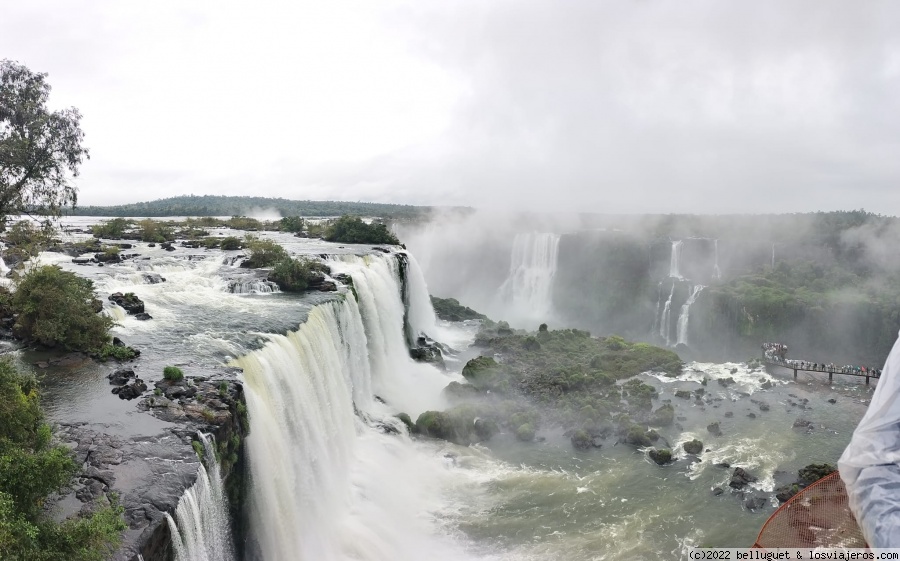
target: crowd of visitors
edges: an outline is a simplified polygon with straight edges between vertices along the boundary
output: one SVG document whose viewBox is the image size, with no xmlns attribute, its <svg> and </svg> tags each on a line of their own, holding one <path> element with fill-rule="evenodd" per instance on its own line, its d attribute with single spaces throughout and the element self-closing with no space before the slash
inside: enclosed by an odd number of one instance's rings
<svg viewBox="0 0 900 561">
<path fill-rule="evenodd" d="M 851 374 L 864 376 L 879 377 L 881 373 L 881 369 L 863 366 L 851 365 L 838 366 L 833 363 L 819 363 L 802 360 L 788 359 L 786 357 L 788 346 L 781 343 L 763 343 L 762 347 L 766 361 L 782 364 L 789 368 L 817 371 L 829 373 L 834 373 Z"/>
</svg>

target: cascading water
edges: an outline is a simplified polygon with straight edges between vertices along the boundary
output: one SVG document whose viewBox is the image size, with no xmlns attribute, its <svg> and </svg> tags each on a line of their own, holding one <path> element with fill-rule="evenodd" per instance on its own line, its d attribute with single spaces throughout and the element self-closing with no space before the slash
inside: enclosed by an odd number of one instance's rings
<svg viewBox="0 0 900 561">
<path fill-rule="evenodd" d="M 679 271 L 679 265 L 683 244 L 682 240 L 672 242 L 669 277 L 673 278 L 682 279 L 682 277 Z"/>
<path fill-rule="evenodd" d="M 247 442 L 252 482 L 250 520 L 253 542 L 249 558 L 267 561 L 416 560 L 427 550 L 431 559 L 463 559 L 463 555 L 419 515 L 436 507 L 438 487 L 433 478 L 441 476 L 440 459 L 420 454 L 394 415 L 402 410 L 414 416 L 427 409 L 444 407 L 440 391 L 450 379 L 432 367 L 411 361 L 403 336 L 404 306 L 401 297 L 400 266 L 396 255 L 383 256 L 337 256 L 328 262 L 336 273 L 349 274 L 359 301 L 350 292 L 341 300 L 321 304 L 311 309 L 307 321 L 288 335 L 274 335 L 264 347 L 234 362 L 243 369 L 252 430 Z M 425 314 L 419 309 L 409 315 Z"/>
<path fill-rule="evenodd" d="M 264 294 L 280 292 L 277 284 L 271 281 L 258 279 L 253 281 L 235 280 L 229 281 L 228 286 L 228 291 L 235 294 Z"/>
<path fill-rule="evenodd" d="M 689 297 L 681 309 L 678 321 L 677 330 L 677 344 L 688 345 L 688 333 L 690 309 L 705 286 L 697 284 L 693 287 Z"/>
<path fill-rule="evenodd" d="M 657 291 L 658 295 L 656 312 L 654 316 L 653 324 L 651 330 L 651 334 L 654 334 L 658 332 L 659 328 L 660 317 L 662 305 L 662 282 L 659 282 Z"/>
<path fill-rule="evenodd" d="M 172 542 L 175 552 L 175 561 L 231 561 L 234 557 L 227 503 L 211 436 L 200 432 L 198 435 L 204 446 L 204 459 L 209 471 L 201 465 L 199 469 L 198 478 L 193 487 L 185 492 L 178 504 L 174 519 L 166 513 L 166 517 L 172 536 Z"/>
<path fill-rule="evenodd" d="M 671 329 L 670 324 L 671 308 L 675 287 L 675 282 L 673 281 L 669 296 L 664 306 L 660 321 L 660 336 L 665 342 L 667 346 L 670 344 L 670 335 Z"/>
<path fill-rule="evenodd" d="M 511 302 L 518 312 L 532 319 L 545 319 L 552 311 L 552 291 L 553 279 L 557 270 L 560 235 L 552 233 L 541 233 L 533 232 L 517 234 L 514 240 L 508 276 L 500 288 L 500 292 L 507 301 Z"/>
<path fill-rule="evenodd" d="M 714 242 L 714 264 L 713 277 L 717 280 L 721 280 L 721 272 L 719 266 L 718 238 Z"/>
</svg>

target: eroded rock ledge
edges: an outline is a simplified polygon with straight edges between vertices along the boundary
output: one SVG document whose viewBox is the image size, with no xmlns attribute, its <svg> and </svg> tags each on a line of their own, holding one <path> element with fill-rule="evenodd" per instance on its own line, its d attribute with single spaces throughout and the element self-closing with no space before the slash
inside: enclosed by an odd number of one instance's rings
<svg viewBox="0 0 900 561">
<path fill-rule="evenodd" d="M 84 422 L 59 424 L 57 438 L 72 449 L 81 469 L 69 492 L 57 498 L 53 514 L 61 519 L 90 508 L 94 500 L 104 504 L 114 493 L 123 507 L 127 528 L 120 548 L 109 558 L 114 561 L 137 561 L 139 553 L 145 561 L 171 561 L 174 557 L 170 531 L 164 515 L 173 513 L 185 491 L 196 482 L 200 465 L 197 431 L 214 434 L 223 477 L 231 505 L 240 505 L 243 499 L 243 441 L 250 428 L 239 368 L 204 368 L 201 375 L 187 376 L 179 382 L 160 381 L 155 383 L 156 390 L 145 394 L 137 406 L 138 412 L 133 422 L 140 423 L 142 415 L 148 414 L 168 423 L 157 436 L 122 437 L 109 427 Z M 241 528 L 236 523 L 234 536 L 241 536 Z M 233 513 L 232 519 L 238 523 L 241 518 Z"/>
</svg>

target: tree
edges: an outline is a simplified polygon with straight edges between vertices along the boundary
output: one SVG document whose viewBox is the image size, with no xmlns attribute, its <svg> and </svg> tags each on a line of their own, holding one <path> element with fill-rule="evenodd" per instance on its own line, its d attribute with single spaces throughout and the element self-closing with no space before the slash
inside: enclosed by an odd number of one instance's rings
<svg viewBox="0 0 900 561">
<path fill-rule="evenodd" d="M 70 180 L 78 175 L 80 164 L 89 157 L 88 150 L 81 145 L 84 135 L 80 127 L 81 114 L 74 107 L 51 112 L 46 106 L 51 88 L 46 81 L 46 74 L 33 72 L 19 63 L 5 59 L 0 61 L 0 220 L 11 214 L 34 214 L 48 218 L 60 216 L 63 207 L 76 205 L 77 190 Z"/>
<path fill-rule="evenodd" d="M 95 312 L 95 296 L 92 282 L 53 265 L 35 267 L 19 279 L 11 299 L 11 306 L 18 314 L 13 330 L 17 336 L 27 341 L 50 347 L 59 347 L 71 351 L 98 352 L 109 342 L 108 331 L 114 323 L 109 317 Z"/>
</svg>

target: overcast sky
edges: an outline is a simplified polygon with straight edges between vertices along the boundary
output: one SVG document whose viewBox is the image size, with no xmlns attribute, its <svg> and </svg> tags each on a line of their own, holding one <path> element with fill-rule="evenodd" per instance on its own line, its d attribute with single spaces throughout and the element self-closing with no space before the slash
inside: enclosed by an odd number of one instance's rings
<svg viewBox="0 0 900 561">
<path fill-rule="evenodd" d="M 91 156 L 78 180 L 81 204 L 114 204 L 185 194 L 222 194 L 594 212 L 784 212 L 859 208 L 900 216 L 900 2 L 828 0 L 720 1 L 603 0 L 287 1 L 158 0 L 153 2 L 30 0 L 0 6 L 0 55 L 50 75 L 52 105 L 79 107 Z"/>
</svg>

